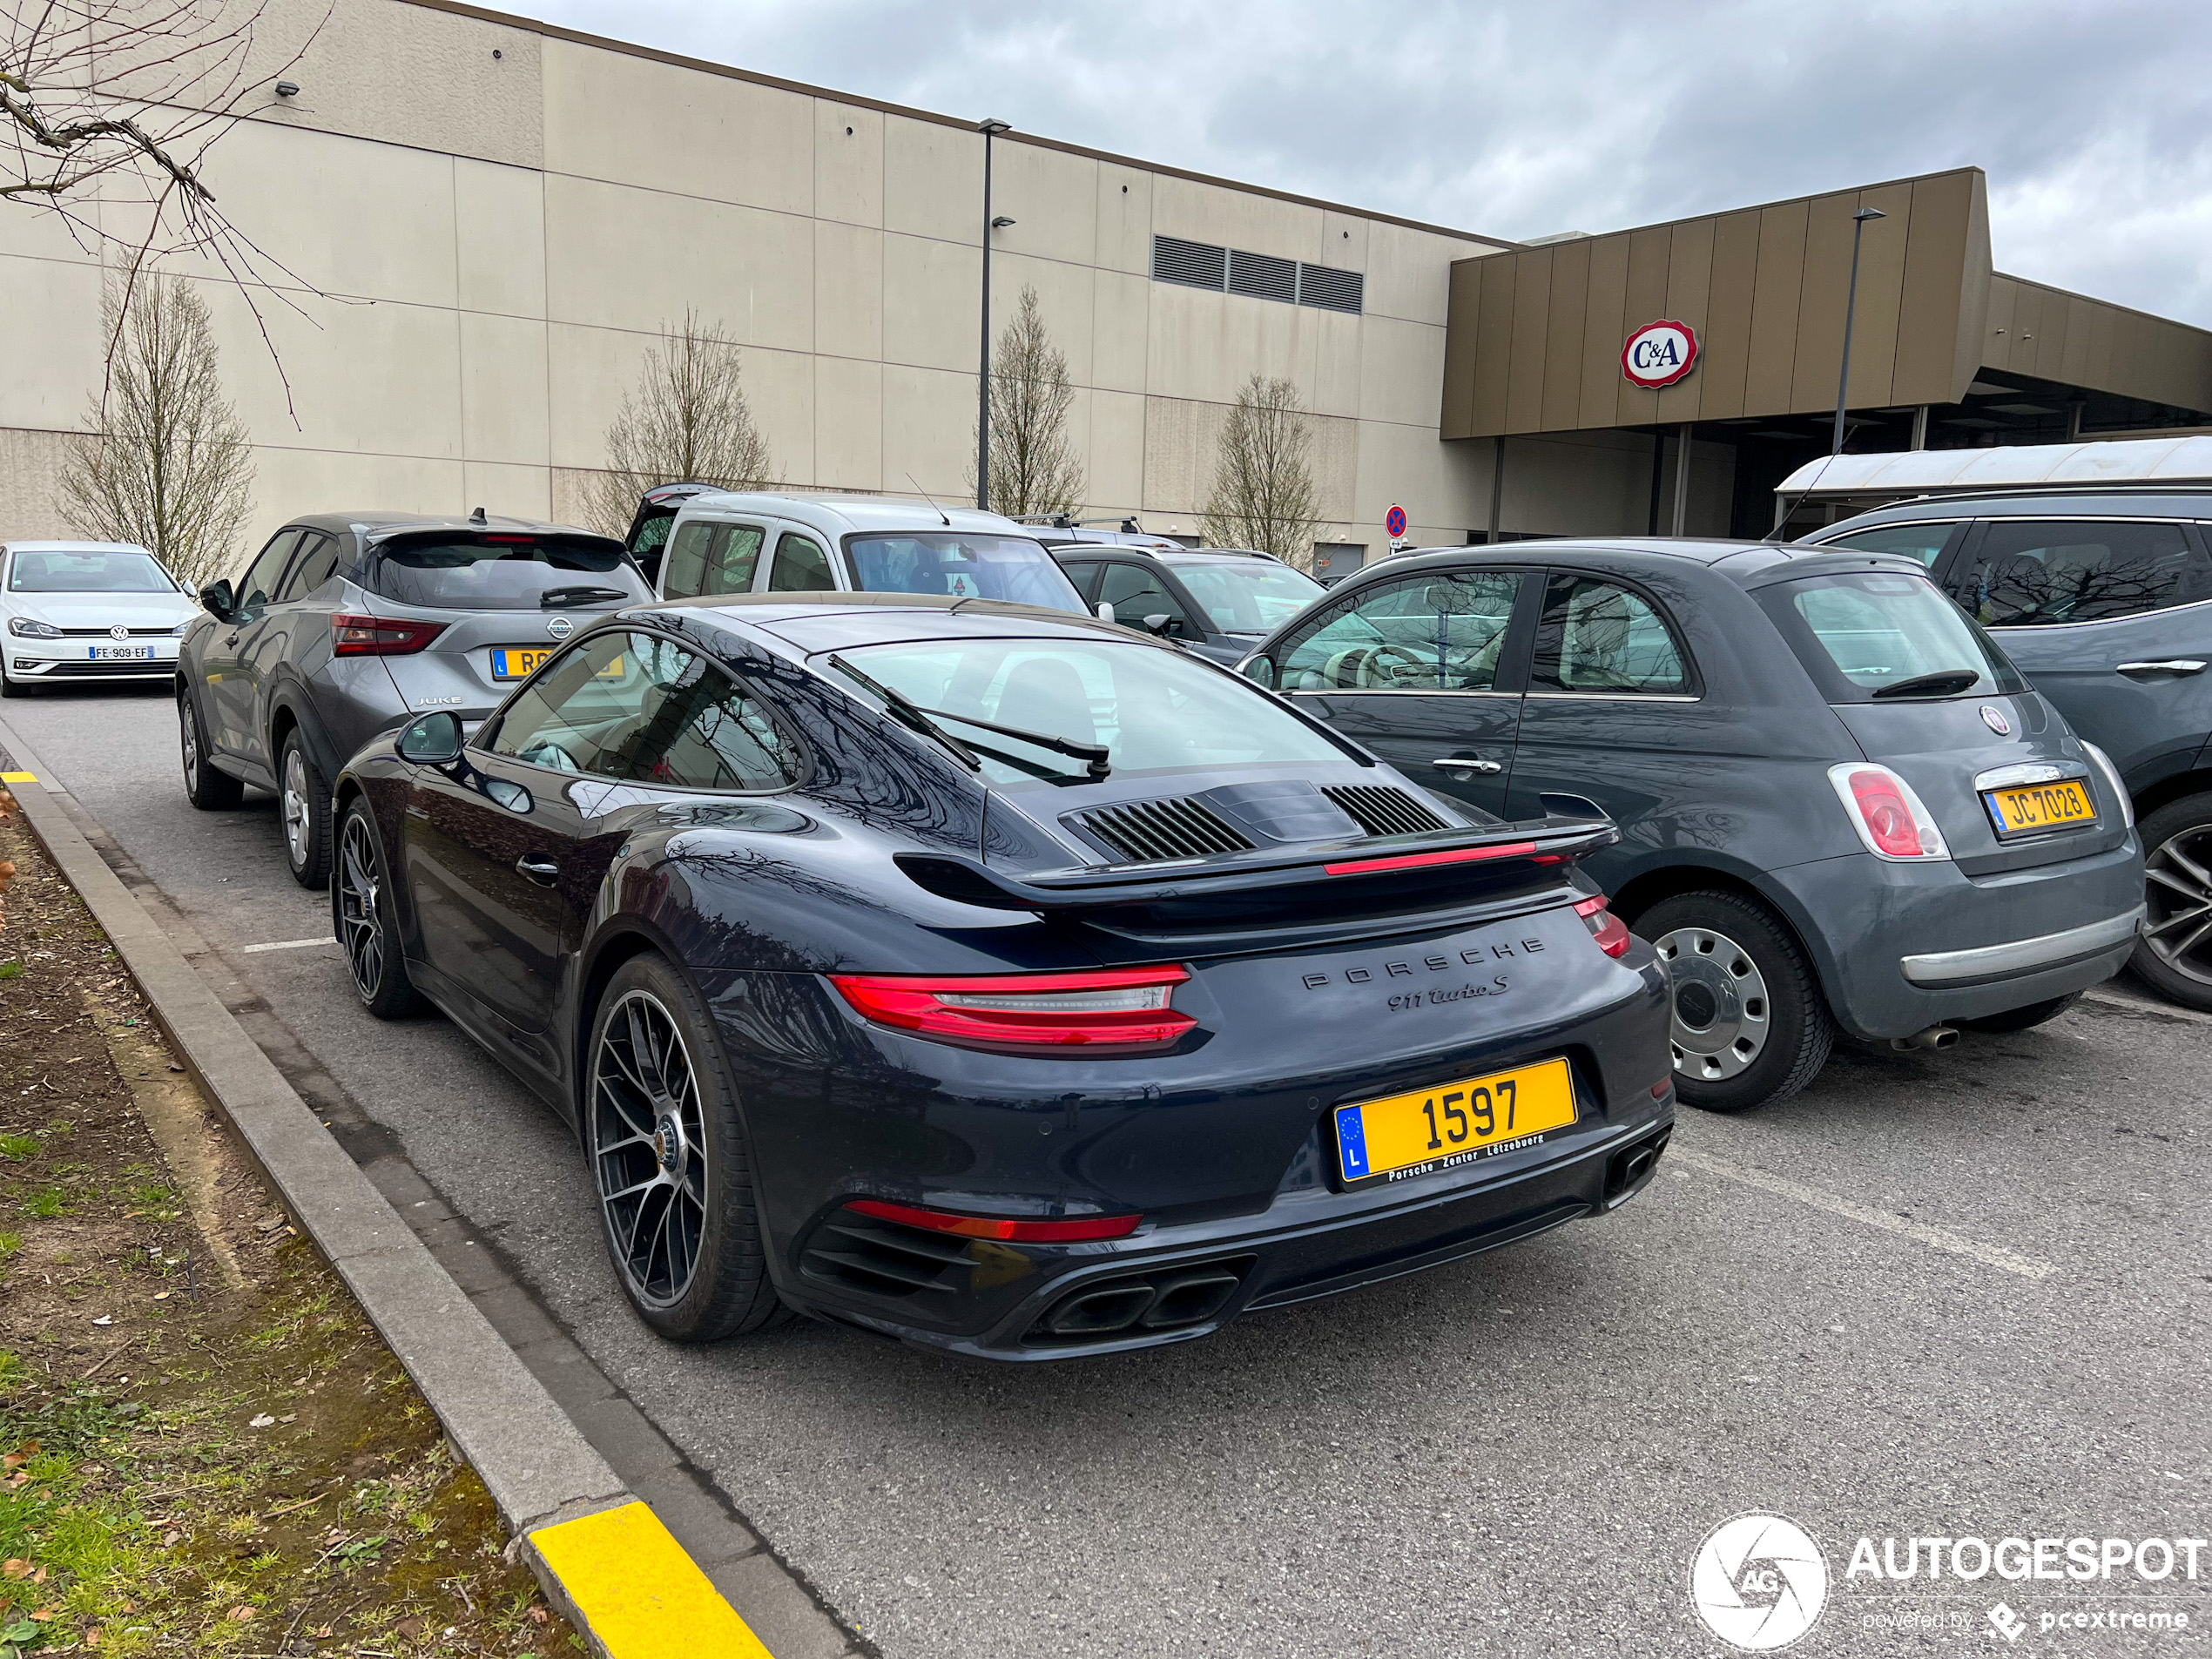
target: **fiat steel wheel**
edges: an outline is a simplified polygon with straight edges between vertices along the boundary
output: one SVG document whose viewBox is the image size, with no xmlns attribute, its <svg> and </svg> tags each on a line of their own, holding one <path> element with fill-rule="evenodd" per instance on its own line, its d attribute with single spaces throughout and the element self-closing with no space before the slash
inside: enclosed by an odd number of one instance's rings
<svg viewBox="0 0 2212 1659">
<path fill-rule="evenodd" d="M 1675 1069 L 1703 1082 L 1737 1076 L 1758 1058 L 1765 1046 L 1770 1028 L 1770 1003 L 1766 982 L 1748 952 L 1732 939 L 1710 927 L 1677 927 L 1654 942 L 1669 978 L 1672 1000 L 1671 1044 Z"/>
<path fill-rule="evenodd" d="M 1737 1111 L 1779 1102 L 1800 1091 L 1824 1066 L 1833 1043 L 1833 1023 L 1811 967 L 1791 934 L 1757 901 L 1739 894 L 1711 890 L 1679 895 L 1655 904 L 1636 920 L 1635 930 L 1652 940 L 1670 982 L 1670 1039 L 1677 1091 L 1685 1102 L 1713 1111 Z"/>
</svg>

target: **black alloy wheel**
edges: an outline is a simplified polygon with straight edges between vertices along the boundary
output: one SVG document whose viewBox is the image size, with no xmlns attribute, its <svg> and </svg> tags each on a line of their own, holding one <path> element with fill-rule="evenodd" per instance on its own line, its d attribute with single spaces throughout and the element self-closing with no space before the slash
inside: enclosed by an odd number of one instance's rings
<svg viewBox="0 0 2212 1659">
<path fill-rule="evenodd" d="M 181 761 L 187 799 L 196 808 L 206 811 L 226 810 L 238 806 L 243 794 L 243 783 L 210 764 L 205 728 L 192 697 L 180 687 L 178 697 Z"/>
<path fill-rule="evenodd" d="M 1635 930 L 1651 941 L 1669 976 L 1672 1003 L 1671 1040 L 1676 1092 L 1687 1103 L 1716 1112 L 1738 1112 L 1784 1101 L 1809 1084 L 1824 1065 L 1834 1042 L 1834 1025 L 1816 975 L 1795 939 L 1762 905 L 1737 894 L 1711 889 L 1662 900 L 1637 916 Z"/>
<path fill-rule="evenodd" d="M 349 972 L 364 1006 L 379 1019 L 399 1020 L 417 1011 L 421 1000 L 409 978 L 401 955 L 377 833 L 367 803 L 358 798 L 349 803 L 342 821 L 332 891 L 334 930 L 346 953 Z"/>
<path fill-rule="evenodd" d="M 332 866 L 329 791 L 309 755 L 302 732 L 295 726 L 285 738 L 279 761 L 279 806 L 288 865 L 295 880 L 303 887 L 319 890 L 328 886 Z"/>
<path fill-rule="evenodd" d="M 2167 998 L 2190 1008 L 2212 1012 L 2212 792 L 2174 800 L 2144 818 L 2138 829 L 2145 852 L 2146 918 L 2129 965 L 2136 975 Z"/>
<path fill-rule="evenodd" d="M 782 1309 L 766 1270 L 755 1204 L 751 1154 L 708 1014 L 694 990 L 664 960 L 648 954 L 626 961 L 610 981 L 595 1017 L 585 1076 L 584 1125 L 609 1251 L 624 1293 L 647 1325 L 672 1341 L 705 1342 L 775 1323 Z"/>
</svg>

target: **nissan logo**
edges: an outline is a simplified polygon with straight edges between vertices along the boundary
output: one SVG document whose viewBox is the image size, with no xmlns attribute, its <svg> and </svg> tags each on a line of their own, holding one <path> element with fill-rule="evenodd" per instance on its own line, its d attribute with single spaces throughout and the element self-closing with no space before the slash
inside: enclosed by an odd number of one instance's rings
<svg viewBox="0 0 2212 1659">
<path fill-rule="evenodd" d="M 2010 721 L 2001 711 L 1993 705 L 1984 705 L 1979 709 L 1980 718 L 1992 732 L 2000 736 L 2009 736 L 2012 730 Z"/>
<path fill-rule="evenodd" d="M 549 620 L 547 625 L 549 633 L 556 639 L 565 638 L 572 631 L 575 625 L 571 618 L 563 616 L 556 616 Z"/>
</svg>

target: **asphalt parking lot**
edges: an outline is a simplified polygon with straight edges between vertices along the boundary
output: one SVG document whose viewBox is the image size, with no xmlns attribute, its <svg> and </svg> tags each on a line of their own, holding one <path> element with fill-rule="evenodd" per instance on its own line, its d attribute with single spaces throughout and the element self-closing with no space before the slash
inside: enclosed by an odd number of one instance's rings
<svg viewBox="0 0 2212 1659">
<path fill-rule="evenodd" d="M 268 796 L 229 814 L 196 813 L 183 799 L 168 693 L 104 687 L 10 700 L 3 718 L 218 952 L 281 1031 L 523 1272 L 540 1300 L 841 1616 L 894 1659 L 1117 1653 L 1300 1656 L 1716 1652 L 1684 1593 L 1690 1554 L 1716 1522 L 1753 1508 L 1793 1516 L 1824 1546 L 1834 1585 L 1807 1653 L 1987 1649 L 1989 1607 L 2164 1606 L 2190 1614 L 2188 1635 L 2028 1635 L 2020 1650 L 2151 1651 L 2212 1626 L 2212 1560 L 2199 1584 L 1881 1582 L 1844 1568 L 1858 1536 L 2202 1535 L 2208 1469 L 2206 1146 L 2212 1112 L 2212 1022 L 2099 999 L 2036 1032 L 1968 1038 L 1947 1055 L 1840 1054 L 1812 1090 L 1780 1109 L 1734 1121 L 1687 1111 L 1662 1179 L 1615 1216 L 1451 1268 L 1239 1323 L 1212 1340 L 1120 1360 L 1017 1368 L 954 1363 L 814 1324 L 698 1351 L 667 1347 L 632 1319 L 603 1261 L 586 1175 L 564 1130 L 442 1020 L 381 1026 L 355 1003 L 327 934 L 327 903 L 289 880 Z M 1878 1621 L 1921 1611 L 1964 1624 L 1906 1634 Z"/>
</svg>

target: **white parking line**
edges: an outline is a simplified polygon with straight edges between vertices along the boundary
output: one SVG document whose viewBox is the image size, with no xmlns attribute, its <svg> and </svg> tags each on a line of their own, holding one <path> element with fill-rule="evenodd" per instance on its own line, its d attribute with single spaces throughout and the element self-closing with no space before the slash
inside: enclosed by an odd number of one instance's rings
<svg viewBox="0 0 2212 1659">
<path fill-rule="evenodd" d="M 240 954 L 253 954 L 334 945 L 337 941 L 330 936 L 261 943 L 240 948 Z"/>
<path fill-rule="evenodd" d="M 1669 1151 L 1669 1157 L 1709 1173 L 1749 1184 L 1855 1222 L 2033 1280 L 2044 1279 L 2055 1271 L 2053 1264 L 1866 1206 L 1811 1187 L 1737 1163 L 1682 1148 L 1678 1144 Z"/>
</svg>

